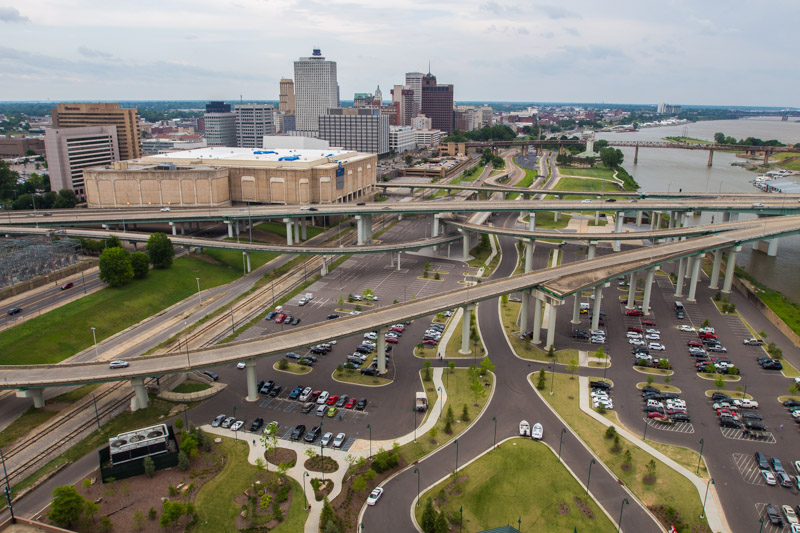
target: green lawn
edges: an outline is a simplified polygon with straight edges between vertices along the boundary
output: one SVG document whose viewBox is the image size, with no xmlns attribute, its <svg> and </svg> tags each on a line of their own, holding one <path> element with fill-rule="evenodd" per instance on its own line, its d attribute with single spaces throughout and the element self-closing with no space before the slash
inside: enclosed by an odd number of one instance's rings
<svg viewBox="0 0 800 533">
<path fill-rule="evenodd" d="M 561 213 L 557 222 L 555 220 L 554 212 L 550 211 L 543 212 L 541 211 L 536 213 L 536 229 L 565 229 L 572 217 L 569 215 Z"/>
<path fill-rule="evenodd" d="M 445 502 L 437 501 L 438 505 L 444 505 L 448 515 L 456 518 L 461 516 L 459 512 L 463 508 L 463 531 L 480 531 L 511 523 L 516 527 L 521 519 L 522 531 L 551 532 L 567 532 L 571 529 L 579 531 L 613 532 L 615 527 L 596 503 L 584 494 L 584 490 L 549 448 L 534 440 L 518 438 L 504 443 L 498 451 L 489 453 L 459 471 L 459 483 L 457 488 L 451 479 L 442 482 L 421 496 L 421 506 L 415 509 L 418 523 L 428 498 L 436 499 L 444 494 Z M 591 520 L 579 509 L 573 498 L 579 498 L 587 504 L 593 515 Z M 561 513 L 558 506 L 563 503 L 567 505 L 569 512 Z M 462 525 L 456 520 L 451 526 L 458 528 Z M 534 473 L 536 475 L 519 475 L 523 472 Z"/>
<path fill-rule="evenodd" d="M 152 269 L 146 279 L 133 281 L 120 288 L 106 288 L 83 297 L 21 324 L 0 334 L 0 365 L 57 363 L 92 345 L 93 340 L 91 327 L 95 327 L 98 342 L 198 292 L 196 278 L 200 278 L 201 290 L 230 282 L 240 276 L 239 271 L 192 257 L 176 258 L 171 268 L 162 270 Z"/>
<path fill-rule="evenodd" d="M 453 332 L 445 348 L 446 358 L 450 359 L 461 358 L 470 358 L 474 357 L 473 353 L 478 349 L 477 357 L 482 359 L 484 352 L 483 344 L 479 341 L 476 343 L 470 340 L 469 347 L 473 352 L 468 355 L 464 355 L 460 353 L 462 338 L 462 329 L 463 317 L 456 324 L 452 326 Z M 435 357 L 438 350 L 439 346 L 434 346 L 430 354 Z M 475 313 L 473 310 L 471 320 L 471 325 L 475 325 Z M 427 345 L 423 345 L 427 349 Z"/>
<path fill-rule="evenodd" d="M 177 393 L 187 394 L 209 389 L 211 386 L 205 383 L 196 382 L 196 381 L 187 380 L 182 383 L 173 389 L 172 392 Z"/>
<path fill-rule="evenodd" d="M 663 139 L 665 140 L 677 143 L 703 144 L 712 144 L 715 142 L 696 138 L 679 136 L 670 136 Z"/>
<path fill-rule="evenodd" d="M 771 155 L 771 159 L 777 159 L 778 161 L 777 165 L 781 168 L 788 170 L 800 170 L 800 157 L 795 153 L 779 153 Z"/>
<path fill-rule="evenodd" d="M 0 448 L 4 448 L 38 426 L 46 422 L 58 414 L 58 412 L 31 407 L 23 413 L 4 429 L 0 433 Z"/>
<path fill-rule="evenodd" d="M 656 483 L 648 484 L 643 481 L 646 471 L 645 466 L 653 457 L 634 444 L 621 437 L 622 450 L 618 453 L 612 452 L 613 440 L 604 438 L 605 427 L 581 411 L 579 405 L 579 380 L 570 380 L 568 375 L 556 374 L 553 397 L 546 393 L 542 396 L 565 420 L 580 437 L 600 458 L 621 481 L 647 506 L 663 505 L 673 507 L 687 524 L 690 530 L 695 527 L 707 526 L 705 519 L 699 519 L 702 507 L 702 502 L 693 484 L 687 479 L 656 459 Z M 630 450 L 632 457 L 631 469 L 623 469 L 625 450 Z M 673 455 L 665 449 L 676 447 L 663 445 L 658 447 L 668 455 Z M 682 448 L 678 448 L 683 455 L 691 452 Z M 537 379 L 535 375 L 530 378 L 534 386 Z"/>
<path fill-rule="evenodd" d="M 528 169 L 524 169 L 527 174 L 521 180 L 514 185 L 521 188 L 529 188 L 535 180 L 537 175 L 536 171 Z M 517 198 L 520 193 L 513 193 L 507 194 L 506 199 L 509 200 L 513 200 Z"/>
<path fill-rule="evenodd" d="M 278 361 L 273 366 L 274 369 L 284 372 L 301 375 L 306 374 L 312 371 L 312 368 L 308 366 L 305 366 L 290 362 L 288 363 L 288 367 L 285 369 L 278 369 Z"/>
<path fill-rule="evenodd" d="M 604 168 L 566 168 L 560 167 L 559 169 L 562 175 L 567 176 L 577 176 L 586 177 L 601 178 L 609 180 L 613 178 L 614 172 L 613 170 Z M 559 180 L 557 188 L 561 188 Z"/>
<path fill-rule="evenodd" d="M 800 305 L 785 296 L 780 292 L 769 288 L 759 282 L 745 270 L 737 266 L 735 269 L 737 276 L 748 281 L 752 285 L 757 296 L 763 302 L 774 312 L 796 333 L 800 335 Z"/>
<path fill-rule="evenodd" d="M 286 224 L 273 222 L 263 222 L 254 226 L 256 228 L 263 231 L 275 234 L 282 237 L 286 238 Z M 308 225 L 307 226 L 307 238 L 310 239 L 324 232 L 324 228 Z M 246 235 L 246 232 L 240 235 L 240 240 L 242 239 L 242 235 Z"/>
<path fill-rule="evenodd" d="M 468 427 L 471 422 L 482 410 L 491 394 L 491 390 L 493 386 L 493 375 L 488 373 L 481 380 L 484 385 L 483 390 L 476 400 L 475 393 L 471 390 L 468 372 L 466 368 L 455 368 L 451 372 L 448 368 L 442 378 L 448 398 L 443 411 L 435 427 L 435 435 L 431 432 L 424 434 L 420 433 L 417 437 L 417 442 L 410 442 L 400 447 L 399 452 L 406 462 L 410 464 L 457 437 Z M 424 382 L 430 408 L 437 396 L 432 381 Z M 454 418 L 450 434 L 445 432 L 447 410 L 452 407 Z M 462 419 L 461 415 L 465 404 L 468 410 L 469 420 Z M 420 416 L 417 424 L 422 424 L 424 416 Z"/>
<path fill-rule="evenodd" d="M 222 442 L 215 447 L 227 455 L 227 460 L 223 469 L 219 474 L 200 488 L 195 499 L 195 504 L 199 517 L 197 525 L 192 531 L 215 533 L 230 530 L 242 508 L 233 501 L 251 486 L 255 479 L 261 474 L 257 468 L 247 462 L 249 447 L 244 443 L 237 443 L 227 438 L 223 438 Z M 305 504 L 301 486 L 295 481 L 287 476 L 292 488 L 290 493 L 291 508 L 280 525 L 270 531 L 274 533 L 293 533 L 302 531 L 308 514 L 303 508 Z"/>
<path fill-rule="evenodd" d="M 237 272 L 243 270 L 243 255 L 242 251 L 204 248 L 203 251 L 208 256 L 212 257 L 229 268 Z M 251 269 L 255 269 L 272 260 L 280 256 L 281 254 L 276 253 L 250 252 Z"/>
<path fill-rule="evenodd" d="M 554 188 L 559 190 L 578 191 L 591 191 L 601 193 L 603 192 L 608 193 L 622 190 L 615 182 L 604 179 L 586 179 L 566 177 L 561 177 Z"/>
</svg>

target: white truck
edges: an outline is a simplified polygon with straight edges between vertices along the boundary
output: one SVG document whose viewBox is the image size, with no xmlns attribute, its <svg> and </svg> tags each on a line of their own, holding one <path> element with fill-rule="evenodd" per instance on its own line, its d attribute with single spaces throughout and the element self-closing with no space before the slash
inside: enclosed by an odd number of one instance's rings
<svg viewBox="0 0 800 533">
<path fill-rule="evenodd" d="M 418 411 L 426 411 L 428 407 L 427 397 L 425 392 L 416 392 L 415 409 Z"/>
<path fill-rule="evenodd" d="M 743 344 L 748 345 L 755 345 L 755 346 L 764 344 L 764 341 L 759 339 L 753 338 L 748 338 L 750 339 L 745 339 L 743 340 Z"/>
<path fill-rule="evenodd" d="M 734 406 L 742 408 L 751 409 L 758 409 L 759 405 L 757 401 L 745 398 L 740 400 L 738 399 L 733 400 Z"/>
</svg>

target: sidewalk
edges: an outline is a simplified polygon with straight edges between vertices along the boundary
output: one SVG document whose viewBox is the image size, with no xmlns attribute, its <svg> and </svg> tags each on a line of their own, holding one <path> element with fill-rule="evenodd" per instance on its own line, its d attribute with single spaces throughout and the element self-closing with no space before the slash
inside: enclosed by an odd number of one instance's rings
<svg viewBox="0 0 800 533">
<path fill-rule="evenodd" d="M 638 437 L 630 433 L 624 426 L 612 424 L 612 422 L 597 413 L 589 407 L 589 396 L 587 392 L 589 385 L 589 377 L 579 377 L 580 405 L 581 410 L 606 427 L 614 425 L 621 436 L 627 439 L 643 450 L 661 461 L 685 477 L 695 485 L 702 502 L 706 489 L 707 482 L 649 445 Z M 713 531 L 726 531 L 730 530 L 715 488 L 711 486 L 710 493 L 711 497 L 705 508 L 706 516 L 709 525 Z"/>
<path fill-rule="evenodd" d="M 339 495 L 349 466 L 346 460 L 348 456 L 369 458 L 370 441 L 358 438 L 347 452 L 329 448 L 324 450 L 325 456 L 336 460 L 339 467 L 336 472 L 326 474 L 326 478 L 334 481 L 334 486 L 328 498 L 330 502 Z M 416 435 L 424 435 L 436 424 L 442 412 L 446 396 L 442 379 L 443 368 L 433 368 L 433 383 L 435 388 L 441 391 L 435 404 L 431 407 L 424 423 L 417 428 Z M 310 446 L 302 442 L 291 441 L 280 439 L 279 447 L 294 450 L 297 454 L 297 464 L 287 471 L 287 475 L 302 485 L 307 482 L 303 479 L 306 472 L 304 465 L 306 459 L 305 452 L 310 447 L 316 449 L 316 445 Z M 315 501 L 310 485 L 306 487 L 310 508 L 304 529 L 304 533 L 318 533 L 323 501 Z M 243 433 L 243 439 L 250 447 L 247 461 L 255 466 L 257 459 L 264 459 L 266 450 L 260 438 L 253 439 L 251 434 Z M 373 453 L 381 448 L 389 449 L 396 443 L 401 446 L 413 441 L 416 433 L 412 432 L 395 439 L 371 442 Z M 229 438 L 235 436 L 233 431 L 223 428 L 214 428 L 209 425 L 205 425 L 200 428 L 210 434 Z M 309 473 L 309 480 L 313 477 L 321 477 L 321 473 Z"/>
</svg>

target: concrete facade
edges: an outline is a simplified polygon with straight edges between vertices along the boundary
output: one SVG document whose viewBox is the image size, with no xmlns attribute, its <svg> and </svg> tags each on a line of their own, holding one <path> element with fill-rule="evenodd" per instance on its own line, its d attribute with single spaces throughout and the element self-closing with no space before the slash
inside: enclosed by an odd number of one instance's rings
<svg viewBox="0 0 800 533">
<path fill-rule="evenodd" d="M 80 199 L 86 195 L 84 171 L 86 168 L 102 165 L 108 165 L 120 160 L 116 127 L 109 125 L 50 129 L 46 129 L 45 145 L 52 190 L 72 189 Z"/>
<path fill-rule="evenodd" d="M 236 141 L 236 146 L 243 148 L 263 148 L 263 139 L 265 135 L 273 135 L 275 132 L 274 113 L 274 107 L 270 104 L 242 104 L 234 106 Z"/>
<path fill-rule="evenodd" d="M 337 64 L 333 61 L 326 61 L 319 49 L 314 49 L 311 57 L 301 58 L 294 63 L 296 130 L 315 133 L 319 131 L 319 116 L 325 114 L 328 109 L 339 107 L 339 100 L 337 76 Z"/>
<path fill-rule="evenodd" d="M 0 157 L 6 157 L 10 158 L 17 157 L 24 157 L 29 149 L 42 156 L 45 152 L 44 140 L 39 138 L 25 137 L 9 137 L 7 138 L 0 138 Z"/>
<path fill-rule="evenodd" d="M 58 105 L 51 112 L 54 129 L 90 126 L 114 126 L 117 131 L 118 148 L 119 158 L 123 160 L 132 159 L 142 156 L 141 144 L 137 110 L 132 108 L 122 108 L 116 103 L 63 103 Z"/>
<path fill-rule="evenodd" d="M 334 146 L 341 147 L 345 149 L 382 155 L 389 152 L 389 116 L 380 114 L 380 110 L 372 108 L 337 108 L 328 110 L 327 114 L 319 116 L 319 138 L 324 139 Z"/>
<path fill-rule="evenodd" d="M 409 126 L 390 126 L 389 133 L 389 148 L 397 153 L 400 153 L 416 149 L 416 136 L 414 130 Z"/>
</svg>

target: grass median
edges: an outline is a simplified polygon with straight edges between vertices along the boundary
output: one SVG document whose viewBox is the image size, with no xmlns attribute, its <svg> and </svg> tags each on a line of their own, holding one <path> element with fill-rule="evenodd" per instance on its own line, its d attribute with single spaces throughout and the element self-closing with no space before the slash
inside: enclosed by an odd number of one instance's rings
<svg viewBox="0 0 800 533">
<path fill-rule="evenodd" d="M 579 403 L 579 381 L 570 379 L 569 375 L 557 374 L 555 378 L 554 395 L 544 394 L 542 396 L 578 435 L 611 470 L 641 501 L 651 509 L 672 507 L 690 531 L 708 531 L 707 521 L 697 518 L 701 515 L 702 503 L 695 487 L 691 482 L 680 474 L 634 444 L 621 437 L 619 451 L 614 451 L 614 440 L 605 438 L 607 428 L 580 410 Z M 653 480 L 647 480 L 647 465 L 652 459 L 655 464 L 655 475 Z M 684 449 L 678 449 L 684 460 L 694 452 Z M 531 376 L 531 383 L 535 385 L 537 375 Z M 626 459 L 626 451 L 630 451 L 630 463 Z M 661 445 L 657 447 L 663 451 L 668 445 Z"/>
<path fill-rule="evenodd" d="M 504 443 L 496 451 L 484 455 L 459 471 L 457 482 L 451 477 L 421 495 L 421 505 L 414 510 L 419 524 L 428 498 L 435 500 L 437 509 L 443 508 L 453 528 L 463 527 L 466 532 L 487 530 L 505 522 L 515 524 L 520 520 L 526 531 L 547 532 L 565 532 L 573 529 L 580 531 L 614 532 L 616 528 L 594 501 L 584 495 L 584 489 L 558 459 L 551 450 L 541 443 L 528 439 L 517 438 Z M 536 473 L 524 476 L 523 472 Z M 460 511 L 463 510 L 463 525 Z"/>
<path fill-rule="evenodd" d="M 554 359 L 549 356 L 547 352 L 532 344 L 527 338 L 523 339 L 519 338 L 519 328 L 516 323 L 520 310 L 521 303 L 508 301 L 508 302 L 501 304 L 501 319 L 506 336 L 515 354 L 521 358 L 526 359 L 545 362 L 550 362 Z M 568 365 L 571 360 L 579 361 L 579 357 L 578 350 L 572 349 L 563 349 L 554 351 L 557 364 Z M 546 336 L 546 332 L 542 331 L 542 341 Z M 531 298 L 531 302 L 536 301 Z"/>
<path fill-rule="evenodd" d="M 92 327 L 95 327 L 98 342 L 119 332 L 197 293 L 197 283 L 195 278 L 200 278 L 200 287 L 204 289 L 231 282 L 240 275 L 238 271 L 221 264 L 213 264 L 196 257 L 180 257 L 175 260 L 171 268 L 151 270 L 147 278 L 133 281 L 120 288 L 106 288 L 83 297 L 12 328 L 0 334 L 0 365 L 40 364 L 57 363 L 91 346 L 93 342 Z"/>
</svg>

